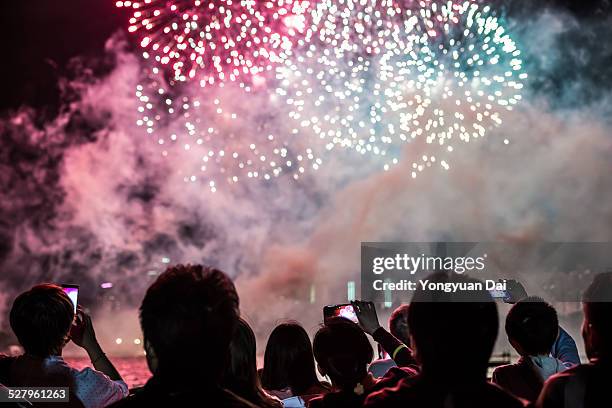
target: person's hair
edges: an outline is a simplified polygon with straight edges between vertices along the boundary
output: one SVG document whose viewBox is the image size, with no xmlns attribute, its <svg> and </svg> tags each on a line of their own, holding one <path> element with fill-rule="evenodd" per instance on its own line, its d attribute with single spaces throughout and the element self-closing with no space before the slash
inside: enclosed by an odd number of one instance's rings
<svg viewBox="0 0 612 408">
<path fill-rule="evenodd" d="M 603 341 L 600 346 L 605 347 L 605 350 L 597 350 L 598 353 L 602 353 L 612 354 L 612 326 L 609 321 L 612 317 L 612 271 L 596 275 L 593 281 L 583 295 L 583 301 L 585 313 L 585 317 L 588 323 Z"/>
<path fill-rule="evenodd" d="M 408 325 L 408 315 L 409 305 L 406 304 L 402 304 L 393 311 L 389 319 L 389 326 L 391 334 L 394 336 L 407 346 L 410 343 Z"/>
<path fill-rule="evenodd" d="M 259 407 L 265 408 L 274 407 L 281 407 L 281 403 L 268 395 L 262 388 L 257 371 L 256 348 L 256 340 L 254 332 L 245 320 L 239 319 L 237 328 L 230 344 L 230 363 L 224 374 L 223 386 L 237 395 Z"/>
<path fill-rule="evenodd" d="M 38 356 L 45 357 L 60 352 L 65 343 L 74 319 L 74 307 L 70 299 L 60 286 L 52 284 L 42 284 L 33 287 L 29 290 L 19 295 L 14 301 L 10 313 L 10 324 L 19 342 L 23 347 L 26 353 Z"/>
<path fill-rule="evenodd" d="M 533 296 L 525 298 L 516 303 L 510 310 L 506 318 L 505 329 L 509 339 L 517 343 L 527 355 L 540 355 L 549 354 L 558 335 L 559 326 L 557 314 L 553 306 L 547 303 L 541 298 Z"/>
<path fill-rule="evenodd" d="M 221 271 L 200 265 L 176 265 L 164 271 L 148 289 L 140 307 L 140 320 L 145 340 L 151 345 L 158 361 L 158 370 L 162 372 L 166 371 L 166 377 L 176 379 L 177 374 L 195 381 L 202 377 L 210 377 L 216 381 L 227 361 L 229 345 L 238 320 L 239 299 L 232 281 Z"/>
<path fill-rule="evenodd" d="M 342 317 L 337 317 L 328 320 L 317 332 L 313 341 L 314 354 L 318 364 L 322 367 L 330 378 L 333 384 L 343 390 L 351 390 L 366 377 L 368 364 L 373 360 L 373 350 L 363 330 L 356 324 Z"/>
<path fill-rule="evenodd" d="M 494 346 L 499 326 L 497 308 L 491 296 L 480 281 L 452 272 L 437 272 L 426 278 L 430 283 L 443 285 L 449 283 L 482 285 L 483 290 L 458 290 L 449 292 L 417 289 L 410 304 L 408 316 L 410 332 L 418 358 L 424 372 L 443 378 L 450 375 L 452 370 L 448 370 L 449 364 L 460 367 L 466 381 L 470 381 L 476 378 L 485 378 L 488 362 Z"/>
<path fill-rule="evenodd" d="M 291 321 L 280 324 L 274 328 L 268 339 L 264 355 L 264 364 L 261 377 L 263 387 L 268 390 L 280 390 L 290 387 L 294 395 L 303 395 L 311 386 L 320 384 L 316 374 L 312 346 L 307 332 L 299 323 Z"/>
</svg>

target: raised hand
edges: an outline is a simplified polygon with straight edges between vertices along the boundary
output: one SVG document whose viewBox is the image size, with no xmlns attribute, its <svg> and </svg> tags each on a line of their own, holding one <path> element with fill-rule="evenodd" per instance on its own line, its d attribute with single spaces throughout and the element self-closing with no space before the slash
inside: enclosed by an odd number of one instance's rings
<svg viewBox="0 0 612 408">
<path fill-rule="evenodd" d="M 74 323 L 71 329 L 70 334 L 71 339 L 75 344 L 88 350 L 95 348 L 98 344 L 92 322 L 90 316 L 84 311 L 80 305 L 78 305 Z"/>
<path fill-rule="evenodd" d="M 367 333 L 371 335 L 379 328 L 381 327 L 379 323 L 375 307 L 372 302 L 360 301 L 353 301 L 351 303 L 359 321 L 361 328 Z"/>
</svg>

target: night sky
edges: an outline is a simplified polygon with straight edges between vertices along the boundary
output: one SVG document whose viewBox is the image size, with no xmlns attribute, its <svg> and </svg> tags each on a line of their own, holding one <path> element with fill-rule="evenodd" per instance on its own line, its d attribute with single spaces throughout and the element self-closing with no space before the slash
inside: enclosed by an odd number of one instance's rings
<svg viewBox="0 0 612 408">
<path fill-rule="evenodd" d="M 3 1 L 0 5 L 0 29 L 3 33 L 0 37 L 4 57 L 0 68 L 3 81 L 0 111 L 25 105 L 35 107 L 52 116 L 59 100 L 58 77 L 70 77 L 70 60 L 76 56 L 91 57 L 99 57 L 102 53 L 105 42 L 111 34 L 125 26 L 129 14 L 123 9 L 117 9 L 112 0 L 64 0 L 60 2 L 47 0 L 25 0 L 23 1 Z M 552 7 L 565 9 L 582 19 L 596 19 L 610 14 L 610 0 L 516 0 L 512 2 L 502 2 L 514 10 L 524 11 L 524 7 Z"/>
</svg>

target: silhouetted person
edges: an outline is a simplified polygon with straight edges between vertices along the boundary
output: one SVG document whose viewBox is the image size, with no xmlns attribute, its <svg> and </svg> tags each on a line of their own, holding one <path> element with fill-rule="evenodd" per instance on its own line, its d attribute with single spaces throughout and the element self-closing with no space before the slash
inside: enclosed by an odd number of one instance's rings
<svg viewBox="0 0 612 408">
<path fill-rule="evenodd" d="M 553 345 L 558 337 L 559 327 L 557 313 L 553 307 L 538 297 L 527 297 L 516 303 L 509 312 L 506 319 L 505 329 L 510 343 L 521 357 L 517 363 L 497 367 L 493 372 L 492 381 L 516 396 L 534 402 L 538 397 L 544 383 L 549 377 L 566 369 L 564 363 L 550 355 Z"/>
<path fill-rule="evenodd" d="M 13 358 L 6 357 L 0 360 L 0 382 L 9 387 L 70 387 L 70 404 L 62 403 L 57 406 L 84 406 L 88 408 L 104 407 L 127 396 L 129 389 L 115 368 L 106 356 L 97 341 L 90 317 L 79 306 L 75 320 L 74 306 L 61 287 L 53 284 L 40 284 L 21 294 L 14 300 L 10 314 L 10 325 L 26 354 Z M 69 366 L 62 358 L 62 350 L 70 340 L 86 350 L 95 369 L 87 368 L 79 370 Z"/>
<path fill-rule="evenodd" d="M 559 332 L 556 340 L 553 344 L 551 351 L 551 356 L 556 358 L 563 362 L 564 366 L 568 368 L 572 367 L 581 363 L 576 344 L 573 338 L 559 325 Z M 515 280 L 508 279 L 506 282 L 506 289 L 507 295 L 503 300 L 505 303 L 514 304 L 523 299 L 528 297 L 526 290 L 522 284 Z"/>
<path fill-rule="evenodd" d="M 589 363 L 574 367 L 552 377 L 546 382 L 537 403 L 538 408 L 585 408 L 610 407 L 610 389 L 612 373 L 612 272 L 607 272 L 596 276 L 592 283 L 583 295 L 583 307 L 584 319 L 582 329 L 582 334 Z"/>
<path fill-rule="evenodd" d="M 329 391 L 329 386 L 319 381 L 316 374 L 312 346 L 309 336 L 302 326 L 296 322 L 286 322 L 275 327 L 268 339 L 264 356 L 264 364 L 261 374 L 262 385 L 266 390 L 284 401 L 285 405 L 296 406 L 301 406 L 315 396 Z"/>
<path fill-rule="evenodd" d="M 415 293 L 409 307 L 408 315 L 411 344 L 421 370 L 416 376 L 403 378 L 392 387 L 371 393 L 367 398 L 364 406 L 369 408 L 380 407 L 440 408 L 444 407 L 463 408 L 507 408 L 522 407 L 523 403 L 502 389 L 488 382 L 486 376 L 489 359 L 496 339 L 498 328 L 498 316 L 496 306 L 487 290 L 480 290 L 449 292 L 418 289 Z M 436 273 L 427 278 L 430 282 L 475 284 L 480 282 L 455 273 Z"/>
<path fill-rule="evenodd" d="M 166 269 L 148 289 L 140 307 L 140 321 L 143 332 L 147 361 L 153 376 L 139 392 L 118 403 L 115 407 L 187 407 L 191 406 L 220 408 L 227 407 L 252 407 L 253 405 L 220 386 L 221 377 L 229 362 L 229 346 L 239 318 L 239 299 L 232 281 L 221 271 L 199 265 L 177 265 Z"/>
<path fill-rule="evenodd" d="M 283 408 L 280 400 L 271 396 L 264 391 L 261 385 L 257 371 L 256 348 L 256 338 L 251 328 L 245 320 L 239 319 L 237 328 L 230 345 L 230 363 L 225 371 L 224 378 L 222 383 L 223 387 L 259 407 L 264 408 Z"/>
<path fill-rule="evenodd" d="M 373 350 L 363 330 L 356 324 L 342 317 L 328 319 L 325 324 L 316 334 L 313 341 L 314 354 L 321 374 L 329 376 L 332 383 L 332 391 L 320 397 L 310 400 L 309 408 L 337 408 L 360 407 L 369 390 L 376 384 L 374 378 L 367 372 L 367 368 L 373 357 Z"/>
</svg>

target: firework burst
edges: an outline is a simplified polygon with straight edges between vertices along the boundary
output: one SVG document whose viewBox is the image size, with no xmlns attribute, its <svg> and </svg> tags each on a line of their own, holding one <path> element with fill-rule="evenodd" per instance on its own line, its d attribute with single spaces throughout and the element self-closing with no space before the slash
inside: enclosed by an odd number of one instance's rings
<svg viewBox="0 0 612 408">
<path fill-rule="evenodd" d="M 217 82 L 237 81 L 247 86 L 260 75 L 285 58 L 285 54 L 293 45 L 293 36 L 303 28 L 303 12 L 309 5 L 307 1 L 289 0 L 148 0 L 125 1 L 121 0 L 116 2 L 117 7 L 131 8 L 133 12 L 128 31 L 138 34 L 145 59 L 152 59 L 158 66 L 170 68 L 174 81 L 181 81 L 196 78 L 210 84 Z"/>
<path fill-rule="evenodd" d="M 389 39 L 397 30 L 403 19 L 402 9 L 397 0 L 320 0 L 304 20 L 307 26 L 304 39 L 301 43 L 315 44 L 318 48 L 327 48 L 342 57 L 349 55 L 376 55 L 384 50 Z"/>
<path fill-rule="evenodd" d="M 304 34 L 295 43 L 277 48 L 283 51 L 263 64 L 245 63 L 247 51 L 260 56 L 269 51 L 270 39 L 256 43 L 253 29 L 238 47 L 238 41 L 220 40 L 232 46 L 223 49 L 235 58 L 212 64 L 213 69 L 192 75 L 198 80 L 185 83 L 185 66 L 178 61 L 191 51 L 192 70 L 204 67 L 189 47 L 182 49 L 176 44 L 190 44 L 190 33 L 214 33 L 198 23 L 179 41 L 170 27 L 169 12 L 153 22 L 142 18 L 133 22 L 133 31 L 143 30 L 150 38 L 145 46 L 158 52 L 143 81 L 137 88 L 139 117 L 137 124 L 143 127 L 159 146 L 163 156 L 180 156 L 181 173 L 186 181 L 205 181 L 214 192 L 224 180 L 231 184 L 246 179 L 270 179 L 286 173 L 297 179 L 308 170 L 317 168 L 322 164 L 321 151 L 340 147 L 353 149 L 364 155 L 375 155 L 385 171 L 400 160 L 409 142 L 418 141 L 419 159 L 412 159 L 412 176 L 434 164 L 449 169 L 448 160 L 456 145 L 484 136 L 489 129 L 502 123 L 503 114 L 521 100 L 521 89 L 526 78 L 520 52 L 494 11 L 473 1 L 455 2 L 421 1 L 405 8 L 390 0 L 321 0 L 305 15 L 296 13 L 297 3 L 301 11 L 307 2 L 278 1 L 283 12 L 277 10 L 275 20 Z M 165 64 L 172 53 L 180 69 L 175 77 L 167 78 L 157 63 Z M 162 39 L 172 38 L 181 53 L 160 48 L 152 35 L 156 26 Z M 226 4 L 253 9 L 270 6 L 271 2 L 232 2 Z M 180 9 L 188 23 L 195 3 L 184 1 L 163 6 L 185 5 Z M 292 120 L 287 127 L 278 117 L 285 111 Z M 220 13 L 221 6 L 198 2 L 200 8 L 204 4 Z M 150 0 L 148 13 L 155 15 L 155 0 Z M 250 27 L 243 12 L 239 27 Z M 241 80 L 245 75 L 250 78 L 247 85 Z M 238 16 L 234 12 L 225 11 L 231 18 Z M 218 46 L 208 47 L 219 54 Z M 289 22 L 297 14 L 299 21 Z"/>
<path fill-rule="evenodd" d="M 458 139 L 467 143 L 473 138 L 483 137 L 488 129 L 501 124 L 504 111 L 509 110 L 522 99 L 521 92 L 527 74 L 523 71 L 521 53 L 490 6 L 480 7 L 477 3 L 466 1 L 462 3 L 421 1 L 420 7 L 406 23 L 406 29 L 395 47 L 390 47 L 380 61 L 384 71 L 383 80 L 395 96 L 388 99 L 406 107 L 417 106 L 412 112 L 404 112 L 402 140 L 409 135 L 412 139 L 424 135 L 428 143 L 450 144 Z"/>
<path fill-rule="evenodd" d="M 246 97 L 245 90 L 237 86 L 207 87 L 205 93 L 197 86 L 166 83 L 158 68 L 151 68 L 137 86 L 136 95 L 139 101 L 137 125 L 145 129 L 147 133 L 159 147 L 163 157 L 172 157 L 174 163 L 180 163 L 175 169 L 183 178 L 184 182 L 202 182 L 215 192 L 220 184 L 233 184 L 246 179 L 270 180 L 281 175 L 288 175 L 296 180 L 309 169 L 317 169 L 323 162 L 312 149 L 293 139 L 294 136 L 280 130 L 275 121 L 267 112 L 253 107 L 270 104 L 269 94 L 254 92 L 248 94 L 250 99 L 248 104 L 235 103 Z"/>
<path fill-rule="evenodd" d="M 313 132 L 326 143 L 328 149 L 338 146 L 354 148 L 362 154 L 371 153 L 382 157 L 381 162 L 385 169 L 399 161 L 404 143 L 420 138 L 431 146 L 431 155 L 423 156 L 427 166 L 435 161 L 448 170 L 448 162 L 435 159 L 440 151 L 444 156 L 453 151 L 453 143 L 484 136 L 487 129 L 500 124 L 503 111 L 508 110 L 521 99 L 520 91 L 526 75 L 522 70 L 520 52 L 491 9 L 469 1 L 463 3 L 422 1 L 417 7 L 388 15 L 393 24 L 380 23 L 381 30 L 369 32 L 382 33 L 382 37 L 342 35 L 331 38 L 336 48 L 321 46 L 320 39 L 327 35 L 312 36 L 314 40 L 291 52 L 291 58 L 276 70 L 279 83 L 277 90 L 291 108 L 289 115 L 297 125 L 295 132 L 302 134 Z M 366 44 L 381 44 L 368 49 L 376 52 L 353 52 Z M 415 162 L 413 176 L 426 166 Z M 353 28 L 335 27 L 338 33 L 348 32 Z M 355 38 L 361 38 L 357 44 L 350 42 Z M 324 23 L 322 31 L 332 26 Z M 395 24 L 399 16 L 401 24 Z M 344 23 L 352 24 L 348 18 Z"/>
</svg>

